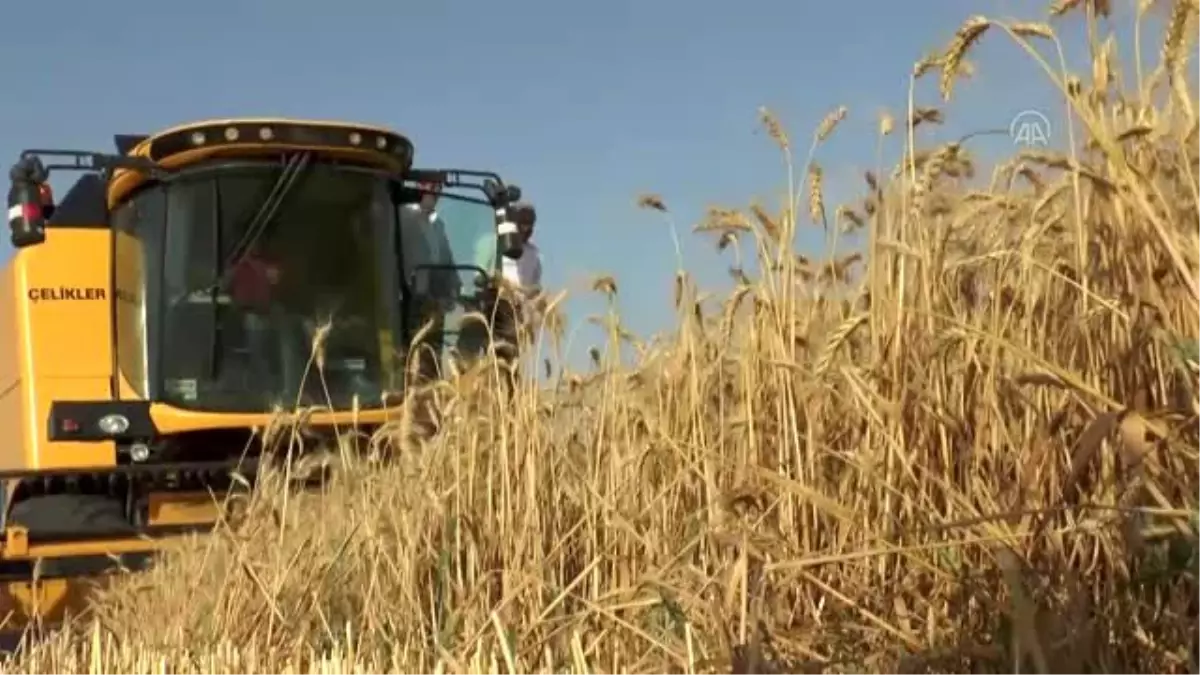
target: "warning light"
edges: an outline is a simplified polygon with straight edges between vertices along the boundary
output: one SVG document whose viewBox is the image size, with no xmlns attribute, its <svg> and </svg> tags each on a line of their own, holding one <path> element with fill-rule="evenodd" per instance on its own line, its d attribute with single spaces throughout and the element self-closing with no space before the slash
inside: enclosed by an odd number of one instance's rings
<svg viewBox="0 0 1200 675">
<path fill-rule="evenodd" d="M 7 203 L 7 218 L 10 230 L 10 239 L 14 248 L 18 248 L 40 244 L 45 241 L 45 220 L 52 211 L 52 203 L 46 203 L 48 186 L 46 182 L 49 173 L 37 157 L 24 157 L 13 166 L 10 172 L 11 183 Z"/>
<path fill-rule="evenodd" d="M 29 221 L 33 221 L 42 217 L 43 210 L 41 204 L 28 203 L 20 204 L 21 216 Z"/>
</svg>

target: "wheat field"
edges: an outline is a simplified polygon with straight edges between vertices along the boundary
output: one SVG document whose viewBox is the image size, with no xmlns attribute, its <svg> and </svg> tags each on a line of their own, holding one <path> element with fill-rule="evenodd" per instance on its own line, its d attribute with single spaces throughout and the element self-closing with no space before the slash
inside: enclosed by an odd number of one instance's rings
<svg viewBox="0 0 1200 675">
<path fill-rule="evenodd" d="M 155 570 L 123 580 L 99 594 L 93 613 L 16 655 L 3 672 L 472 672 L 1197 672 L 1197 571 L 1200 266 L 1198 104 L 1188 60 L 1197 36 L 1197 0 L 1130 3 L 1114 10 L 1103 0 L 1059 0 L 1043 23 L 1007 23 L 980 16 L 967 19 L 950 44 L 915 65 L 912 77 L 937 78 L 943 101 L 908 101 L 879 119 L 880 140 L 908 149 L 899 165 L 867 173 L 863 198 L 840 207 L 825 204 L 819 168 L 768 110 L 761 121 L 798 179 L 792 199 L 775 207 L 713 209 L 695 229 L 738 261 L 738 283 L 718 307 L 700 302 L 702 291 L 685 271 L 675 272 L 677 322 L 668 338 L 647 344 L 625 331 L 615 310 L 603 318 L 609 337 L 587 372 L 556 372 L 548 389 L 525 385 L 509 400 L 499 394 L 495 366 L 457 374 L 432 392 L 439 428 L 427 439 L 405 424 L 370 439 L 370 453 L 390 461 L 347 460 L 323 496 L 289 495 L 271 475 L 242 523 L 171 552 Z M 1057 23 L 1088 22 L 1093 72 L 1072 74 L 1042 61 L 1074 114 L 1071 152 L 1025 151 L 990 167 L 975 166 L 967 141 L 926 147 L 921 131 L 953 114 L 953 87 L 970 51 L 980 40 L 1008 40 L 1037 54 L 1055 50 Z M 1098 17 L 1133 11 L 1168 10 L 1157 62 L 1121 65 Z M 799 228 L 859 235 L 863 246 L 818 259 L 799 256 L 792 245 Z M 803 145 L 817 149 L 851 110 L 836 108 Z M 670 203 L 653 194 L 638 200 L 653 216 L 670 219 Z M 550 320 L 537 344 L 553 361 L 558 326 Z M 615 296 L 619 280 L 600 278 L 594 292 Z M 634 366 L 619 362 L 619 347 L 639 354 Z"/>
</svg>

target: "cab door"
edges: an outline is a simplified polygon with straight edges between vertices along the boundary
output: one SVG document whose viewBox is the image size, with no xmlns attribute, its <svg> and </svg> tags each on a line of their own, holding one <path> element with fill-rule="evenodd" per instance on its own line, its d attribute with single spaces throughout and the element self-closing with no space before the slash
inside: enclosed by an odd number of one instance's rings
<svg viewBox="0 0 1200 675">
<path fill-rule="evenodd" d="M 111 217 L 114 294 L 114 330 L 117 372 L 117 397 L 123 399 L 153 399 L 155 392 L 154 379 L 160 323 L 156 320 L 160 303 L 160 286 L 164 232 L 165 197 L 162 187 L 155 186 L 140 191 L 114 209 Z"/>
<path fill-rule="evenodd" d="M 486 343 L 486 329 L 471 314 L 488 313 L 486 288 L 499 271 L 500 260 L 497 252 L 496 215 L 494 207 L 476 193 L 445 191 L 439 195 L 433 214 L 423 213 L 415 202 L 398 204 L 400 236 L 398 240 L 402 274 L 402 301 L 405 317 L 405 331 L 410 341 L 408 353 L 432 351 L 422 359 L 435 361 L 419 368 L 426 376 L 435 377 L 435 370 L 444 373 L 448 365 L 447 358 L 477 356 Z M 410 342 L 431 319 L 434 324 L 419 346 Z"/>
</svg>

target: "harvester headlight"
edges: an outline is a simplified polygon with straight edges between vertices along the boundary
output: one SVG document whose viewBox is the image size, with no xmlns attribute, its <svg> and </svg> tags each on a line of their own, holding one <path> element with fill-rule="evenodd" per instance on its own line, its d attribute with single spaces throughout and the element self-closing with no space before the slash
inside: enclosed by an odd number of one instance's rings
<svg viewBox="0 0 1200 675">
<path fill-rule="evenodd" d="M 239 137 L 239 130 L 235 127 L 227 127 L 224 132 L 224 136 L 227 141 L 232 142 L 236 141 Z"/>
<path fill-rule="evenodd" d="M 273 139 L 274 135 L 273 130 L 269 127 L 261 127 L 259 130 L 259 138 L 263 141 L 269 141 Z"/>
<path fill-rule="evenodd" d="M 191 134 L 190 139 L 193 145 L 199 146 L 204 144 L 206 141 L 206 135 L 201 131 L 196 131 Z"/>
<path fill-rule="evenodd" d="M 351 144 L 356 146 L 361 145 L 362 141 L 362 137 L 360 133 L 356 132 L 351 132 L 349 135 L 349 141 Z"/>
<path fill-rule="evenodd" d="M 381 150 L 385 150 L 387 146 L 387 138 L 381 136 L 376 139 L 376 143 L 377 149 Z"/>
<path fill-rule="evenodd" d="M 98 426 L 101 431 L 108 435 L 118 435 L 127 431 L 130 425 L 128 418 L 123 415 L 114 413 L 105 415 L 98 420 Z"/>
<path fill-rule="evenodd" d="M 144 443 L 134 443 L 129 446 L 129 454 L 132 461 L 138 463 L 146 461 L 150 456 L 150 447 Z"/>
</svg>

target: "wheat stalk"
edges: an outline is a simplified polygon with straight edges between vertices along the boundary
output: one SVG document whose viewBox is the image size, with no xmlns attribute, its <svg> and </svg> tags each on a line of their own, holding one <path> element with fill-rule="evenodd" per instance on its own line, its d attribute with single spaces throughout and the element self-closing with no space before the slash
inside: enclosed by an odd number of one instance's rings
<svg viewBox="0 0 1200 675">
<path fill-rule="evenodd" d="M 808 206 L 810 219 L 815 223 L 819 224 L 824 222 L 824 215 L 825 211 L 823 193 L 823 171 L 820 166 L 815 163 L 810 163 L 808 169 Z"/>
<path fill-rule="evenodd" d="M 912 112 L 909 119 L 909 125 L 914 128 L 923 124 L 942 124 L 944 121 L 944 116 L 942 111 L 936 108 L 930 107 L 915 107 Z"/>
<path fill-rule="evenodd" d="M 777 145 L 782 150 L 787 152 L 790 148 L 790 141 L 781 123 L 776 115 L 772 111 L 765 107 L 760 107 L 759 112 L 760 122 L 766 130 L 769 136 Z"/>
<path fill-rule="evenodd" d="M 944 101 L 950 100 L 955 79 L 960 76 L 963 59 L 972 46 L 977 42 L 990 25 L 990 21 L 986 17 L 975 15 L 968 19 L 958 30 L 944 53 L 942 60 L 942 71 L 939 83 L 939 90 Z"/>
<path fill-rule="evenodd" d="M 1052 28 L 1047 24 L 1039 22 L 1013 22 L 1009 27 L 1016 35 L 1024 37 L 1037 37 L 1050 40 L 1054 39 L 1054 33 Z"/>
<path fill-rule="evenodd" d="M 869 317 L 866 313 L 859 313 L 841 322 L 826 340 L 820 352 L 814 371 L 815 377 L 821 377 L 829 370 L 836 355 L 841 346 L 847 341 L 857 328 L 865 323 Z"/>
<path fill-rule="evenodd" d="M 1055 0 L 1051 5 L 1049 9 L 1050 14 L 1057 17 L 1064 15 L 1081 4 L 1082 0 Z"/>
<path fill-rule="evenodd" d="M 885 110 L 881 110 L 879 114 L 878 123 L 878 134 L 881 136 L 887 136 L 891 134 L 895 127 L 895 119 L 889 111 Z"/>
<path fill-rule="evenodd" d="M 668 211 L 664 201 L 660 195 L 649 193 L 645 193 L 638 196 L 636 202 L 638 207 L 644 209 L 652 210 L 664 213 Z"/>
<path fill-rule="evenodd" d="M 615 278 L 610 275 L 602 275 L 593 279 L 591 283 L 591 288 L 593 292 L 598 292 L 610 297 L 617 295 L 617 284 Z"/>
<path fill-rule="evenodd" d="M 845 118 L 848 112 L 848 108 L 844 105 L 838 107 L 826 115 L 819 124 L 815 134 L 816 141 L 819 143 L 825 141 Z"/>
<path fill-rule="evenodd" d="M 1195 31 L 1188 28 L 1197 12 L 1197 6 L 1194 0 L 1176 0 L 1167 24 L 1161 49 L 1160 57 L 1162 65 L 1171 81 L 1182 79 L 1188 47 L 1195 36 Z"/>
<path fill-rule="evenodd" d="M 912 74 L 914 78 L 920 78 L 932 70 L 941 66 L 943 60 L 941 55 L 935 54 L 928 54 L 913 64 Z"/>
</svg>

